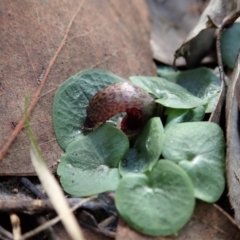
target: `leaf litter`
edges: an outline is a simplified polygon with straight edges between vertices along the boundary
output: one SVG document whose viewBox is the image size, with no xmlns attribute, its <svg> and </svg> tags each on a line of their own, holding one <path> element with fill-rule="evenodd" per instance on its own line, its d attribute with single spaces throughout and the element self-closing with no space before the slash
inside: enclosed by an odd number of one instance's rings
<svg viewBox="0 0 240 240">
<path fill-rule="evenodd" d="M 226 236 L 225 234 L 227 234 L 222 230 L 220 230 L 220 227 L 217 231 L 216 235 L 220 233 L 221 233 Z M 235 103 L 231 106 L 235 105 L 235 111 L 236 109 L 236 103 Z M 231 118 L 229 116 L 231 115 L 228 115 L 229 118 L 231 122 L 232 122 Z M 229 226 L 234 226 L 230 224 L 233 224 L 231 223 L 230 223 Z M 236 230 L 236 234 L 237 233 L 240 231 Z M 218 211 L 218 212 L 221 216 L 220 212 L 222 211 Z M 237 215 L 235 211 L 236 216 L 235 214 L 236 219 L 238 218 L 236 217 Z M 213 228 L 217 228 L 217 224 L 216 226 Z M 128 239 L 128 235 L 127 237 L 124 238 L 127 239 Z M 199 212 L 203 212 L 205 211 L 201 211 Z M 180 238 L 178 239 L 182 239 L 184 238 Z M 235 102 L 237 101 L 235 100 L 234 100 Z M 231 143 L 228 144 L 231 145 Z M 236 236 L 237 235 L 234 236 L 235 238 Z M 196 59 L 198 58 L 197 56 Z M 197 61 L 199 61 L 198 59 Z M 232 222 L 234 222 L 233 220 Z M 201 239 L 200 237 L 199 239 Z M 193 63 L 193 65 L 194 65 L 194 64 Z M 234 119 L 235 119 L 235 118 L 234 117 Z M 234 120 L 233 119 L 233 121 L 234 121 Z M 235 129 L 236 129 L 236 128 L 235 127 Z M 228 139 L 229 139 L 229 138 L 228 137 Z M 227 139 L 227 141 L 228 141 L 228 140 Z M 236 176 L 235 177 L 236 179 Z M 233 197 L 233 199 L 234 199 L 234 198 Z M 229 217 L 229 219 L 230 219 L 230 218 Z M 230 235 L 229 234 L 229 236 L 230 236 Z M 159 239 L 160 239 L 160 238 L 159 237 Z M 195 238 L 194 237 L 194 239 L 195 239 Z M 197 238 L 196 237 L 196 239 L 197 239 Z M 214 239 L 214 238 L 213 237 L 213 239 Z M 220 237 L 220 239 L 221 239 L 221 238 Z M 236 238 L 236 239 L 237 239 L 238 238 Z"/>
</svg>

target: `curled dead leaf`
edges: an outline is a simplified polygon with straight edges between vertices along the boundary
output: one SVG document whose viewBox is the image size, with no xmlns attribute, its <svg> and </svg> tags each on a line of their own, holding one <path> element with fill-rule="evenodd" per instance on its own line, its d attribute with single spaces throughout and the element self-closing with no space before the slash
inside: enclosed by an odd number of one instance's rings
<svg viewBox="0 0 240 240">
<path fill-rule="evenodd" d="M 174 63 L 178 57 L 184 57 L 186 61 L 189 68 L 193 68 L 197 66 L 202 59 L 207 55 L 214 46 L 215 35 L 216 27 L 220 26 L 224 18 L 237 9 L 237 0 L 211 0 L 206 8 L 202 14 L 198 22 L 191 32 L 188 35 L 186 39 L 179 49 L 175 53 L 175 58 Z"/>
<path fill-rule="evenodd" d="M 164 1 L 154 0 L 146 0 L 149 9 L 152 22 L 151 40 L 150 43 L 153 55 L 153 58 L 163 63 L 171 65 L 173 62 L 174 57 L 174 53 L 177 47 L 181 45 L 187 35 L 197 22 L 203 9 L 206 7 L 204 1 L 180 0 L 177 1 L 173 0 Z M 183 59 L 179 59 L 177 63 L 179 67 L 179 65 L 185 65 L 185 61 Z"/>
</svg>

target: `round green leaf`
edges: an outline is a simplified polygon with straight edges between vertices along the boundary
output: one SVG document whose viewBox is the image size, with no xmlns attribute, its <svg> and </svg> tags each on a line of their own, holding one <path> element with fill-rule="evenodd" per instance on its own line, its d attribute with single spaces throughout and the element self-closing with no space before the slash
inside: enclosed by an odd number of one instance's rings
<svg viewBox="0 0 240 240">
<path fill-rule="evenodd" d="M 195 69 L 179 72 L 166 71 L 166 67 L 162 70 L 158 67 L 158 72 L 159 76 L 164 78 L 181 86 L 195 96 L 204 100 L 208 102 L 205 112 L 209 113 L 213 111 L 217 103 L 219 95 L 221 88 L 221 81 L 210 69 L 203 67 Z"/>
<path fill-rule="evenodd" d="M 170 82 L 165 79 L 156 77 L 134 76 L 133 76 L 129 78 L 133 83 L 134 84 L 140 87 L 146 91 L 152 94 L 157 98 L 156 102 L 162 104 L 163 106 L 168 107 L 180 109 L 188 109 L 207 104 L 207 101 L 201 99 L 193 95 L 182 87 L 177 84 Z"/>
<path fill-rule="evenodd" d="M 140 133 L 135 143 L 133 148 L 129 149 L 128 153 L 124 157 L 120 163 L 119 167 L 121 175 L 124 175 L 130 172 L 134 172 L 137 173 L 142 172 L 147 170 L 151 170 L 158 160 L 160 156 L 163 147 L 164 137 L 164 130 L 161 121 L 159 117 L 155 117 L 150 119 L 149 119 Z"/>
<path fill-rule="evenodd" d="M 224 64 L 226 64 L 229 68 L 233 69 L 234 67 L 237 55 L 240 48 L 240 24 L 239 22 L 233 24 L 232 27 L 228 28 L 223 32 L 221 40 L 221 49 L 222 57 Z"/>
<path fill-rule="evenodd" d="M 119 162 L 126 153 L 129 148 L 129 140 L 123 132 L 109 124 L 104 124 L 91 133 L 86 136 L 81 136 L 70 144 L 66 149 L 66 153 L 61 156 L 61 160 L 58 166 L 57 173 L 60 177 L 61 184 L 66 192 L 74 196 L 87 196 L 111 190 L 115 190 L 119 181 L 120 177 L 118 169 Z"/>
<path fill-rule="evenodd" d="M 165 236 L 175 234 L 185 225 L 192 215 L 194 209 L 195 201 L 192 183 L 187 175 L 179 166 L 168 160 L 160 160 L 149 174 L 128 174 L 121 179 L 116 191 L 116 206 L 120 214 L 129 225 L 141 233 L 154 236 Z"/>
<path fill-rule="evenodd" d="M 88 105 L 89 101 L 98 91 L 107 86 L 113 83 L 119 82 L 124 80 L 117 76 L 109 72 L 99 69 L 90 69 L 82 71 L 71 77 L 61 85 L 55 94 L 53 104 L 53 125 L 57 140 L 62 149 L 65 150 L 70 143 L 81 135 L 80 127 L 84 120 L 86 116 L 86 108 Z"/>
<path fill-rule="evenodd" d="M 166 109 L 167 116 L 165 128 L 166 129 L 172 125 L 177 123 L 186 122 L 191 122 L 200 121 L 204 118 L 205 114 L 205 108 L 202 106 L 197 107 L 192 109 L 177 109 L 167 108 L 167 111 Z"/>
<path fill-rule="evenodd" d="M 214 202 L 218 200 L 222 193 L 225 186 L 224 171 L 225 149 L 225 143 L 223 133 L 220 127 L 216 124 L 209 122 L 193 122 L 189 123 L 184 123 L 176 124 L 168 128 L 165 133 L 165 140 L 162 154 L 165 158 L 173 161 L 177 163 L 187 172 L 193 183 L 196 198 L 200 199 L 207 202 Z"/>
</svg>

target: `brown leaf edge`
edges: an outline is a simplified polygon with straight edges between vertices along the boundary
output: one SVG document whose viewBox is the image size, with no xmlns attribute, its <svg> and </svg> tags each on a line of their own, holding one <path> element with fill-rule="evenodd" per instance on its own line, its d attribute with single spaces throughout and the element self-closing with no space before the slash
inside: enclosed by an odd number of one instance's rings
<svg viewBox="0 0 240 240">
<path fill-rule="evenodd" d="M 240 85 L 240 51 L 238 54 L 236 61 L 235 67 L 231 77 L 231 81 L 229 81 L 224 72 L 222 59 L 221 52 L 221 37 L 224 30 L 225 29 L 232 26 L 233 23 L 238 19 L 240 15 L 240 11 L 238 11 L 223 22 L 221 26 L 217 30 L 216 45 L 218 64 L 221 82 L 222 82 L 222 88 L 218 103 L 213 113 L 211 114 L 210 121 L 214 122 L 219 123 L 223 111 L 224 103 L 226 102 L 225 110 L 226 132 L 227 143 L 226 156 L 226 172 L 227 182 L 229 193 L 229 197 L 230 203 L 233 208 L 235 212 L 235 216 L 236 224 L 240 225 L 240 207 L 239 209 L 240 201 L 240 193 L 239 189 L 240 179 L 240 173 L 238 170 L 240 166 L 239 157 L 240 159 L 240 139 L 238 126 L 239 124 L 239 112 L 237 104 L 236 89 L 235 91 L 236 86 Z"/>
<path fill-rule="evenodd" d="M 218 124 L 220 123 L 223 107 L 225 103 L 226 95 L 227 91 L 227 87 L 229 83 L 229 81 L 227 77 L 225 76 L 223 66 L 221 51 L 221 41 L 222 34 L 224 30 L 225 29 L 232 26 L 233 23 L 237 20 L 240 15 L 240 11 L 238 11 L 224 21 L 221 26 L 217 29 L 216 34 L 216 48 L 218 65 L 221 83 L 222 83 L 221 87 L 221 91 L 219 97 L 218 102 L 214 110 L 211 115 L 209 120 L 210 122 L 214 122 Z"/>
</svg>

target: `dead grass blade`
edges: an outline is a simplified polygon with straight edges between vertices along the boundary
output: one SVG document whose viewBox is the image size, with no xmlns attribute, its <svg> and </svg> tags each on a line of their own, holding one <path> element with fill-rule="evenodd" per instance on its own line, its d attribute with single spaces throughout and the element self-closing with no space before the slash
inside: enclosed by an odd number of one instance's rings
<svg viewBox="0 0 240 240">
<path fill-rule="evenodd" d="M 54 205 L 56 211 L 60 217 L 64 226 L 71 237 L 75 240 L 83 240 L 84 238 L 78 223 L 76 219 L 72 213 L 68 205 L 64 195 L 58 183 L 49 170 L 46 165 L 38 156 L 34 146 L 32 144 L 32 147 L 30 151 L 31 160 L 37 174 L 47 194 L 51 200 L 53 205 Z"/>
<path fill-rule="evenodd" d="M 30 154 L 33 166 L 45 190 L 51 201 L 63 224 L 71 238 L 75 240 L 84 240 L 84 237 L 77 221 L 70 209 L 68 205 L 63 192 L 57 181 L 51 173 L 46 164 L 43 158 L 40 150 L 37 144 L 30 126 L 28 116 L 28 99 L 26 99 L 25 104 L 25 119 L 27 131 L 30 139 L 31 145 Z"/>
</svg>

